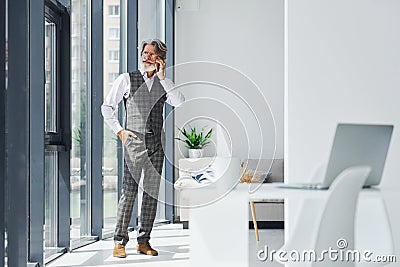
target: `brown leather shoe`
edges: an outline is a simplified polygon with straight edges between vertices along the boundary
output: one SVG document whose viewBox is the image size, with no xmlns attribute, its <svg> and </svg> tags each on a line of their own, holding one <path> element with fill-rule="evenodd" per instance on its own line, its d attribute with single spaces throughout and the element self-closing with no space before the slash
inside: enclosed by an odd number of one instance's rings
<svg viewBox="0 0 400 267">
<path fill-rule="evenodd" d="M 113 254 L 114 257 L 123 258 L 127 257 L 126 256 L 125 246 L 119 243 L 116 243 L 114 247 Z"/>
<path fill-rule="evenodd" d="M 146 242 L 138 243 L 136 246 L 136 250 L 140 253 L 147 255 L 157 256 L 158 254 L 158 252 L 151 247 L 148 241 L 144 241 Z"/>
</svg>

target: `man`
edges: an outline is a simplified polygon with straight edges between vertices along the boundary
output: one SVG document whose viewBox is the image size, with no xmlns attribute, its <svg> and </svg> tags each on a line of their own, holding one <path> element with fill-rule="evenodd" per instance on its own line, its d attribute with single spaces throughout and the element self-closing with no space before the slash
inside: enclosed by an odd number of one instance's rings
<svg viewBox="0 0 400 267">
<path fill-rule="evenodd" d="M 139 181 L 143 170 L 144 174 L 143 183 L 143 199 L 141 209 L 140 223 L 137 232 L 137 251 L 143 254 L 157 256 L 158 252 L 151 247 L 149 241 L 156 213 L 164 154 L 162 143 L 164 138 L 163 125 L 163 108 L 165 102 L 174 106 L 178 106 L 184 102 L 184 96 L 177 90 L 171 90 L 174 86 L 173 82 L 165 77 L 165 64 L 167 48 L 163 42 L 157 39 L 143 41 L 139 49 L 141 49 L 142 69 L 134 72 L 121 74 L 114 82 L 111 90 L 102 106 L 102 113 L 105 121 L 119 137 L 124 145 L 125 150 L 124 159 L 124 175 L 123 186 L 118 206 L 117 221 L 114 237 L 115 244 L 113 253 L 114 257 L 126 257 L 125 247 L 129 239 L 128 228 L 132 212 L 134 201 L 137 195 Z M 124 100 L 126 112 L 125 130 L 123 129 L 115 115 L 115 110 L 120 100 Z"/>
</svg>

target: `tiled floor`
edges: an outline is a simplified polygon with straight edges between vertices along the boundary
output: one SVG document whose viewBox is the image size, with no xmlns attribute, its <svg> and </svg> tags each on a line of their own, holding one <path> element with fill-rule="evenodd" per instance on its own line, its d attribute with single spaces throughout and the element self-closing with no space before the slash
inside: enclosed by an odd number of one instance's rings
<svg viewBox="0 0 400 267">
<path fill-rule="evenodd" d="M 75 250 L 60 257 L 46 266 L 53 267 L 62 267 L 83 266 L 87 267 L 94 266 L 100 266 L 104 267 L 119 266 L 152 267 L 150 266 L 164 267 L 175 266 L 173 267 L 189 266 L 189 252 L 190 248 L 189 239 L 190 230 L 183 230 L 181 224 L 171 224 L 155 227 L 153 230 L 151 242 L 152 246 L 159 251 L 159 256 L 155 257 L 138 254 L 134 247 L 136 243 L 136 232 L 132 232 L 130 235 L 131 240 L 128 244 L 127 249 L 127 258 L 121 259 L 112 257 L 113 242 L 112 239 L 103 240 Z M 262 266 L 283 266 L 276 263 L 272 263 L 267 261 L 263 262 L 257 259 L 257 253 L 259 249 L 263 249 L 266 244 L 271 249 L 278 249 L 283 243 L 283 230 L 260 230 L 260 240 L 257 244 L 255 240 L 254 230 L 249 230 L 249 246 L 250 262 L 249 266 L 253 267 Z"/>
</svg>

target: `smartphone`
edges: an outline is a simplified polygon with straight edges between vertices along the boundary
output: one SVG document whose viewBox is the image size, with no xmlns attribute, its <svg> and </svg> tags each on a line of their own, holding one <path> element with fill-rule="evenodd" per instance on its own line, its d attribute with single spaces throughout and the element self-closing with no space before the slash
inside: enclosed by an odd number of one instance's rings
<svg viewBox="0 0 400 267">
<path fill-rule="evenodd" d="M 155 66 L 157 73 L 159 70 L 160 64 L 156 61 L 160 59 L 159 58 L 158 55 L 155 60 Z"/>
</svg>

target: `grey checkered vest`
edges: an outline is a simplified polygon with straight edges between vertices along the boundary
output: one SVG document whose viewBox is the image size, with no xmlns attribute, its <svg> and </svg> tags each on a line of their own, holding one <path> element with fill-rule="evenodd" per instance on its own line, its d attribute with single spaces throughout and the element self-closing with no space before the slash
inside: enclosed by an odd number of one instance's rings
<svg viewBox="0 0 400 267">
<path fill-rule="evenodd" d="M 125 100 L 126 116 L 126 129 L 138 133 L 153 133 L 158 136 L 161 134 L 163 125 L 163 109 L 166 98 L 166 93 L 163 87 L 160 83 L 158 76 L 154 76 L 154 80 L 150 93 L 140 71 L 129 72 L 131 85 L 129 97 Z"/>
</svg>

